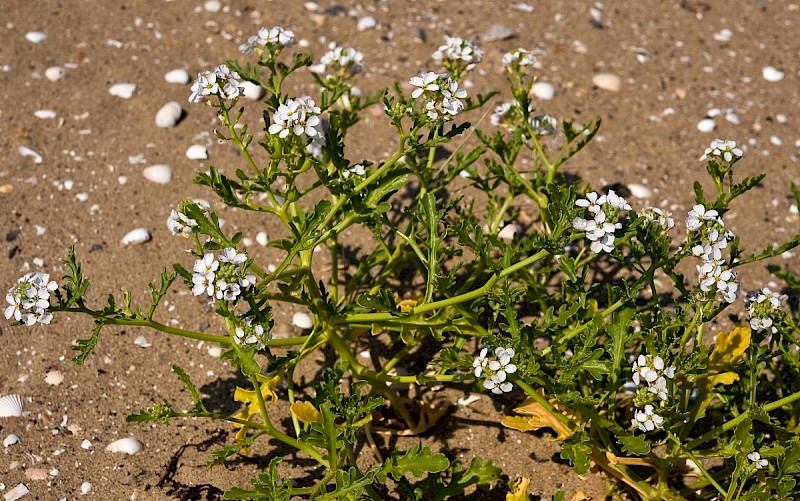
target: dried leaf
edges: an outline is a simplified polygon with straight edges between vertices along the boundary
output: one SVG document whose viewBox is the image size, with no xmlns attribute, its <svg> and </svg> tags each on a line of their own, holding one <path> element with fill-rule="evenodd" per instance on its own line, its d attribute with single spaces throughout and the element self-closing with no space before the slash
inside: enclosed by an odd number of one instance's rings
<svg viewBox="0 0 800 501">
<path fill-rule="evenodd" d="M 532 398 L 528 398 L 521 406 L 514 409 L 516 413 L 523 415 L 531 416 L 527 421 L 528 426 L 535 430 L 542 428 L 552 428 L 557 434 L 556 441 L 562 441 L 573 434 L 572 430 L 564 423 L 543 406 Z M 505 425 L 507 418 L 500 422 Z M 512 424 L 520 424 L 516 421 L 511 421 Z"/>
<path fill-rule="evenodd" d="M 537 429 L 537 428 L 530 424 L 526 418 L 519 416 L 507 416 L 501 420 L 501 424 L 506 427 L 514 429 L 522 432 L 533 431 Z"/>
<path fill-rule="evenodd" d="M 321 413 L 317 410 L 311 402 L 305 401 L 297 401 L 290 406 L 290 410 L 293 415 L 305 423 L 314 422 L 321 424 L 323 421 Z"/>
<path fill-rule="evenodd" d="M 528 488 L 530 483 L 530 479 L 525 477 L 520 477 L 515 483 L 513 487 L 511 492 L 507 493 L 506 497 L 506 501 L 529 501 Z"/>
<path fill-rule="evenodd" d="M 748 327 L 739 327 L 728 333 L 722 333 L 718 334 L 715 342 L 715 348 L 708 358 L 708 369 L 711 371 L 718 371 L 723 368 L 732 366 L 742 361 L 745 357 L 745 352 L 750 345 L 751 335 L 751 329 Z"/>
</svg>

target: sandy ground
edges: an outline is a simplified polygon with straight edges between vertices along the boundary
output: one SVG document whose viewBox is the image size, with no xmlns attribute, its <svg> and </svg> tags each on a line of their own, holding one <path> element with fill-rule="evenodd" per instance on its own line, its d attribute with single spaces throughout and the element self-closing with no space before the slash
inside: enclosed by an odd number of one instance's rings
<svg viewBox="0 0 800 501">
<path fill-rule="evenodd" d="M 321 1 L 315 13 L 294 1 L 223 1 L 220 12 L 205 11 L 202 2 L 152 1 L 5 0 L 0 49 L 0 231 L 4 237 L 0 284 L 7 288 L 22 274 L 35 269 L 61 277 L 66 247 L 73 244 L 93 284 L 91 298 L 97 306 L 108 294 L 130 289 L 138 302 L 148 299 L 147 282 L 176 260 L 188 265 L 181 239 L 172 239 L 164 223 L 170 210 L 182 199 L 194 197 L 209 199 L 230 225 L 253 237 L 258 230 L 274 231 L 270 224 L 220 205 L 209 192 L 191 183 L 195 174 L 212 164 L 235 169 L 239 161 L 229 145 L 212 141 L 213 115 L 207 107 L 187 104 L 188 86 L 166 83 L 164 73 L 181 67 L 193 74 L 240 55 L 237 47 L 260 27 L 281 24 L 309 43 L 305 50 L 320 56 L 330 40 L 362 50 L 367 66 L 359 85 L 367 93 L 435 67 L 430 55 L 448 34 L 480 40 L 494 22 L 514 30 L 512 39 L 481 43 L 486 53 L 470 92 L 501 86 L 501 54 L 516 47 L 540 50 L 540 81 L 554 84 L 555 98 L 538 102 L 540 110 L 560 118 L 604 120 L 599 137 L 566 168 L 596 187 L 640 183 L 653 191 L 648 200 L 633 200 L 637 206 L 652 205 L 672 210 L 680 224 L 693 201 L 691 182 L 705 175 L 700 153 L 715 136 L 745 144 L 747 158 L 738 164 L 741 175 L 769 174 L 763 185 L 737 204 L 726 220 L 748 249 L 781 242 L 800 230 L 797 218 L 790 213 L 789 182 L 800 183 L 798 156 L 800 145 L 800 38 L 800 4 L 784 1 L 607 2 L 604 6 L 577 1 L 528 2 L 532 12 L 514 3 L 483 0 L 407 2 L 374 0 L 361 3 Z M 31 491 L 24 499 L 216 499 L 230 486 L 243 484 L 281 450 L 273 443 L 258 446 L 252 456 L 209 471 L 202 467 L 213 449 L 231 441 L 230 428 L 198 421 L 176 422 L 168 428 L 127 425 L 124 416 L 166 398 L 186 407 L 190 401 L 170 372 L 170 363 L 177 362 L 193 377 L 213 408 L 235 412 L 231 396 L 237 380 L 229 366 L 208 352 L 208 346 L 147 332 L 109 329 L 83 369 L 70 364 L 69 343 L 90 333 L 87 319 L 59 316 L 50 326 L 31 328 L 0 327 L 0 393 L 24 396 L 25 416 L 0 419 L 0 439 L 15 433 L 21 442 L 2 449 L 0 468 L 1 495 L 22 483 Z M 606 481 L 596 474 L 580 480 L 558 457 L 558 446 L 545 438 L 502 428 L 497 421 L 513 407 L 514 399 L 496 401 L 485 395 L 469 407 L 454 406 L 447 422 L 421 440 L 467 463 L 474 455 L 494 459 L 512 481 L 522 475 L 533 478 L 531 492 L 547 499 L 557 489 L 603 499 Z M 177 288 L 168 295 L 160 320 L 189 328 L 219 328 L 204 304 Z M 353 156 L 381 160 L 395 146 L 387 126 L 379 117 L 367 116 L 352 144 Z M 187 115 L 174 129 L 155 127 L 154 114 L 166 101 L 178 101 Z M 131 435 L 145 444 L 142 453 L 128 457 L 103 451 L 108 442 Z M 140 172 L 152 164 L 169 164 L 175 172 L 168 186 L 147 181 Z M 739 274 L 744 291 L 762 287 L 770 279 L 758 266 Z M 136 227 L 148 228 L 154 238 L 143 246 L 121 246 L 122 235 Z M 602 90 L 591 83 L 597 73 L 612 73 L 622 78 L 619 92 Z M 192 143 L 209 146 L 209 161 L 189 161 L 184 153 Z M 309 473 L 304 458 L 291 456 L 285 474 L 301 478 Z M 298 334 L 290 322 L 292 311 L 277 311 L 276 332 Z M 108 89 L 116 83 L 136 83 L 131 99 L 110 96 Z M 261 262 L 275 262 L 280 255 L 255 244 L 250 252 Z M 53 368 L 65 373 L 60 386 L 47 386 L 43 375 Z M 375 29 L 357 31 L 357 21 L 368 14 L 378 21 Z M 701 134 L 696 124 L 712 114 L 717 130 Z M 54 82 L 45 77 L 47 67 L 62 66 L 65 78 Z M 783 80 L 772 82 L 761 75 L 767 65 L 783 73 Z M 28 32 L 43 32 L 47 38 L 35 44 L 25 38 Z M 132 341 L 141 334 L 153 345 L 142 349 Z M 37 119 L 36 110 L 54 110 L 55 118 Z M 314 87 L 303 83 L 296 94 L 316 93 Z M 30 148 L 42 158 L 20 155 L 20 147 Z M 797 259 L 788 255 L 777 262 L 797 266 Z M 92 483 L 88 495 L 80 493 L 83 482 Z M 500 489 L 484 498 L 505 499 Z"/>
</svg>

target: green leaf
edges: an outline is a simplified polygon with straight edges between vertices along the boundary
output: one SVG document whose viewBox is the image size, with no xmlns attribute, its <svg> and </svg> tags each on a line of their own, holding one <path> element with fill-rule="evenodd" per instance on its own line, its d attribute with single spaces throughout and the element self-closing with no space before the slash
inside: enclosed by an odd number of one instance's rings
<svg viewBox="0 0 800 501">
<path fill-rule="evenodd" d="M 176 414 L 172 406 L 168 401 L 165 401 L 161 404 L 156 404 L 152 407 L 137 414 L 131 414 L 126 417 L 126 422 L 133 423 L 143 423 L 160 422 L 165 425 L 168 425 L 171 418 L 175 416 Z"/>
<path fill-rule="evenodd" d="M 612 383 L 617 381 L 620 372 L 622 361 L 625 357 L 625 346 L 629 338 L 629 329 L 636 310 L 632 307 L 617 311 L 613 314 L 611 322 L 604 327 L 611 340 L 611 344 L 606 348 L 611 359 L 611 370 L 610 374 Z"/>
<path fill-rule="evenodd" d="M 579 434 L 575 434 L 568 438 L 562 445 L 560 457 L 570 462 L 577 474 L 582 475 L 586 474 L 590 466 L 589 457 L 591 453 L 591 447 L 584 442 L 590 442 L 590 438 Z"/>
<path fill-rule="evenodd" d="M 623 452 L 629 455 L 642 456 L 648 454 L 652 448 L 643 435 L 622 435 L 618 433 L 616 437 L 617 442 L 621 445 Z"/>
<path fill-rule="evenodd" d="M 418 443 L 409 449 L 401 458 L 395 449 L 392 453 L 391 457 L 386 460 L 382 468 L 378 474 L 378 479 L 382 482 L 386 481 L 387 475 L 391 475 L 395 480 L 399 480 L 409 473 L 418 478 L 422 477 L 426 473 L 435 473 L 443 471 L 449 467 L 450 463 L 446 456 L 440 453 L 433 454 L 428 446 L 421 449 Z"/>
<path fill-rule="evenodd" d="M 70 349 L 78 351 L 80 353 L 71 360 L 79 366 L 83 366 L 86 359 L 96 346 L 99 339 L 100 332 L 104 324 L 100 323 L 93 328 L 91 336 L 85 339 L 78 339 L 75 344 L 70 346 Z"/>
<path fill-rule="evenodd" d="M 213 458 L 206 463 L 206 469 L 223 463 L 227 458 L 239 453 L 250 446 L 258 435 L 254 434 L 255 435 L 245 435 L 238 438 L 239 442 L 223 447 L 222 449 L 212 452 Z"/>
<path fill-rule="evenodd" d="M 203 403 L 199 393 L 187 374 L 180 366 L 174 364 L 171 366 L 172 370 L 183 384 L 192 397 L 194 402 L 194 409 L 200 411 L 207 412 L 207 410 Z"/>
<path fill-rule="evenodd" d="M 277 466 L 282 460 L 282 458 L 276 457 L 270 461 L 268 471 L 251 480 L 254 490 L 246 490 L 238 488 L 232 488 L 224 494 L 223 499 L 227 499 L 245 501 L 259 501 L 263 500 L 274 501 L 289 501 L 293 493 L 293 489 L 289 480 L 282 477 L 277 470 Z"/>
</svg>

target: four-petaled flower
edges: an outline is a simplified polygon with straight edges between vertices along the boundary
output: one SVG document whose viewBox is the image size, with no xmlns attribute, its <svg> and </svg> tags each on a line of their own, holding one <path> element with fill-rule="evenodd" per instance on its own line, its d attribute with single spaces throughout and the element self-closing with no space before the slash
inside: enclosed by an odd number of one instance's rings
<svg viewBox="0 0 800 501">
<path fill-rule="evenodd" d="M 754 465 L 759 470 L 768 467 L 769 463 L 766 459 L 762 459 L 759 452 L 754 451 L 748 454 L 747 457 Z"/>
<path fill-rule="evenodd" d="M 49 279 L 49 274 L 40 272 L 31 272 L 18 279 L 16 284 L 7 292 L 6 299 L 9 304 L 4 311 L 4 315 L 7 320 L 12 318 L 16 321 L 29 326 L 36 323 L 49 324 L 52 319 L 52 314 L 46 310 L 50 307 L 50 293 L 58 288 L 57 283 Z"/>
<path fill-rule="evenodd" d="M 637 409 L 632 420 L 633 425 L 643 432 L 650 432 L 658 429 L 662 429 L 664 424 L 664 418 L 654 412 L 654 406 L 648 404 L 642 409 Z"/>
</svg>

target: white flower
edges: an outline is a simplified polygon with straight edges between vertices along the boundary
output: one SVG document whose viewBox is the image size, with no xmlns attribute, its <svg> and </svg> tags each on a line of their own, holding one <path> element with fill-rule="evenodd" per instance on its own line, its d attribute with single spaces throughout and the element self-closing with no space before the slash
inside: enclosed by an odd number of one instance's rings
<svg viewBox="0 0 800 501">
<path fill-rule="evenodd" d="M 459 37 L 453 37 L 445 36 L 445 44 L 440 46 L 432 55 L 433 59 L 447 67 L 454 64 L 457 64 L 461 61 L 468 63 L 464 69 L 468 71 L 472 69 L 474 65 L 482 60 L 483 54 L 482 50 L 473 42 L 465 40 Z"/>
<path fill-rule="evenodd" d="M 215 272 L 219 267 L 219 262 L 215 258 L 213 253 L 207 253 L 200 259 L 196 260 L 193 269 L 195 273 L 201 273 Z"/>
<path fill-rule="evenodd" d="M 353 75 L 359 73 L 363 70 L 363 54 L 354 48 L 345 48 L 337 46 L 335 42 L 329 44 L 329 51 L 323 55 L 318 66 L 314 68 L 316 72 L 321 72 L 328 71 L 341 74 L 342 76 L 347 75 Z"/>
<path fill-rule="evenodd" d="M 497 394 L 507 393 L 511 391 L 513 387 L 511 383 L 506 381 L 504 377 L 501 378 L 500 376 L 496 374 L 486 379 L 483 384 L 484 388 L 492 391 L 492 393 Z"/>
<path fill-rule="evenodd" d="M 587 208 L 591 212 L 596 214 L 602 211 L 602 207 L 606 202 L 606 196 L 602 195 L 598 196 L 597 192 L 590 192 L 585 195 L 587 197 L 584 199 L 580 199 L 576 200 L 575 205 L 581 207 Z"/>
<path fill-rule="evenodd" d="M 537 60 L 535 56 L 523 48 L 518 48 L 504 54 L 502 60 L 503 66 L 509 69 L 536 65 Z"/>
<path fill-rule="evenodd" d="M 411 97 L 416 99 L 426 91 L 434 92 L 439 90 L 439 75 L 432 72 L 422 72 L 419 76 L 413 77 L 408 82 L 413 86 L 417 87 L 412 93 Z"/>
<path fill-rule="evenodd" d="M 268 129 L 269 134 L 276 134 L 281 138 L 286 138 L 290 132 L 303 138 L 308 137 L 324 143 L 324 133 L 322 124 L 319 115 L 321 110 L 310 97 L 299 97 L 294 99 L 289 99 L 284 103 L 279 105 L 278 109 L 273 113 L 272 122 Z"/>
<path fill-rule="evenodd" d="M 244 263 L 248 259 L 244 253 L 240 253 L 234 248 L 225 248 L 222 255 L 219 256 L 219 261 L 229 263 L 236 264 L 240 264 Z"/>
<path fill-rule="evenodd" d="M 209 272 L 205 273 L 193 273 L 192 280 L 193 285 L 192 290 L 193 295 L 201 295 L 205 294 L 209 296 L 214 296 L 214 286 L 213 284 L 215 276 L 213 272 Z"/>
<path fill-rule="evenodd" d="M 741 149 L 736 147 L 735 141 L 716 139 L 711 142 L 710 147 L 706 148 L 703 155 L 700 157 L 700 161 L 705 160 L 709 157 L 715 157 L 729 163 L 735 159 L 742 158 L 743 152 Z"/>
<path fill-rule="evenodd" d="M 712 221 L 717 219 L 719 215 L 716 210 L 707 210 L 701 203 L 693 206 L 692 210 L 690 211 L 686 220 L 686 226 L 688 231 L 695 231 L 701 227 L 704 221 Z"/>
<path fill-rule="evenodd" d="M 624 210 L 629 211 L 633 208 L 626 202 L 624 198 L 616 194 L 614 190 L 610 190 L 606 196 L 607 204 L 610 206 L 620 210 Z"/>
<path fill-rule="evenodd" d="M 664 211 L 658 208 L 647 208 L 643 213 L 643 215 L 649 222 L 657 224 L 663 229 L 667 231 L 673 228 L 675 223 L 671 213 L 667 211 Z"/>
<path fill-rule="evenodd" d="M 342 177 L 347 180 L 351 175 L 358 176 L 364 176 L 366 173 L 366 171 L 362 164 L 357 164 L 342 172 Z"/>
<path fill-rule="evenodd" d="M 192 94 L 191 92 L 189 99 L 189 103 L 197 103 L 203 101 L 206 96 L 216 95 L 219 91 L 219 85 L 217 81 L 217 75 L 210 71 L 203 71 L 199 73 L 197 78 L 191 87 Z"/>
<path fill-rule="evenodd" d="M 555 136 L 557 131 L 556 128 L 557 123 L 556 119 L 546 114 L 540 114 L 542 115 L 530 116 L 528 121 L 534 133 L 539 136 L 551 135 Z"/>
<path fill-rule="evenodd" d="M 256 281 L 256 276 L 252 273 L 246 273 L 242 276 L 240 276 L 238 283 L 241 288 L 246 288 L 252 285 L 255 285 Z M 241 275 L 241 271 L 240 266 L 237 270 L 237 274 Z"/>
<path fill-rule="evenodd" d="M 754 451 L 748 454 L 747 457 L 749 460 L 753 462 L 756 469 L 762 469 L 767 467 L 769 463 L 766 459 L 762 459 L 759 452 Z"/>
<path fill-rule="evenodd" d="M 664 418 L 654 412 L 654 407 L 651 405 L 646 405 L 644 409 L 645 410 L 637 409 L 632 420 L 632 424 L 644 433 L 659 429 L 663 429 L 664 422 Z"/>
<path fill-rule="evenodd" d="M 236 283 L 229 283 L 222 280 L 217 280 L 214 285 L 215 291 L 215 297 L 218 299 L 222 299 L 228 301 L 233 301 L 237 299 L 241 292 L 240 286 Z"/>
<path fill-rule="evenodd" d="M 483 371 L 487 366 L 489 361 L 487 357 L 488 352 L 488 348 L 483 348 L 477 357 L 476 356 L 473 362 L 473 365 L 475 377 L 480 377 Z"/>
<path fill-rule="evenodd" d="M 590 245 L 590 249 L 597 254 L 604 252 L 608 253 L 612 252 L 614 248 L 615 236 L 612 234 L 605 234 L 603 237 L 597 240 L 593 240 Z"/>
<path fill-rule="evenodd" d="M 265 49 L 272 51 L 293 45 L 296 43 L 295 37 L 293 32 L 277 26 L 268 29 L 263 27 L 258 30 L 257 35 L 249 37 L 247 44 L 240 46 L 240 50 L 245 54 L 249 54 L 255 49 Z"/>
<path fill-rule="evenodd" d="M 5 319 L 12 318 L 16 321 L 30 326 L 36 323 L 49 324 L 53 316 L 47 310 L 50 306 L 50 293 L 58 288 L 57 283 L 49 279 L 49 274 L 40 272 L 31 272 L 18 279 L 16 284 L 8 290 L 6 298 L 9 305 L 4 312 Z"/>
<path fill-rule="evenodd" d="M 261 325 L 253 325 L 252 320 L 248 319 L 243 325 L 235 327 L 234 336 L 234 341 L 245 350 L 255 345 L 257 350 L 262 350 L 266 348 L 264 343 L 265 339 L 265 328 Z"/>
<path fill-rule="evenodd" d="M 667 367 L 665 361 L 659 356 L 640 354 L 634 363 L 632 369 L 633 374 L 632 379 L 636 385 L 646 383 L 648 387 L 648 391 L 657 395 L 661 400 L 666 401 L 668 397 L 666 383 L 666 378 L 673 379 L 674 377 L 676 368 L 672 366 Z"/>
<path fill-rule="evenodd" d="M 419 75 L 411 78 L 409 82 L 416 87 L 411 94 L 414 99 L 421 98 L 425 100 L 423 108 L 430 119 L 445 121 L 463 111 L 464 106 L 461 100 L 467 96 L 466 90 L 459 88 L 457 82 L 446 75 L 440 75 L 430 72 L 424 72 Z"/>
<path fill-rule="evenodd" d="M 493 360 L 489 362 L 488 367 L 503 381 L 505 380 L 508 374 L 516 372 L 517 368 L 514 364 L 511 363 L 511 359 L 514 355 L 514 350 L 510 348 L 506 349 L 506 348 L 499 347 L 495 350 L 495 354 L 498 360 Z"/>
</svg>

